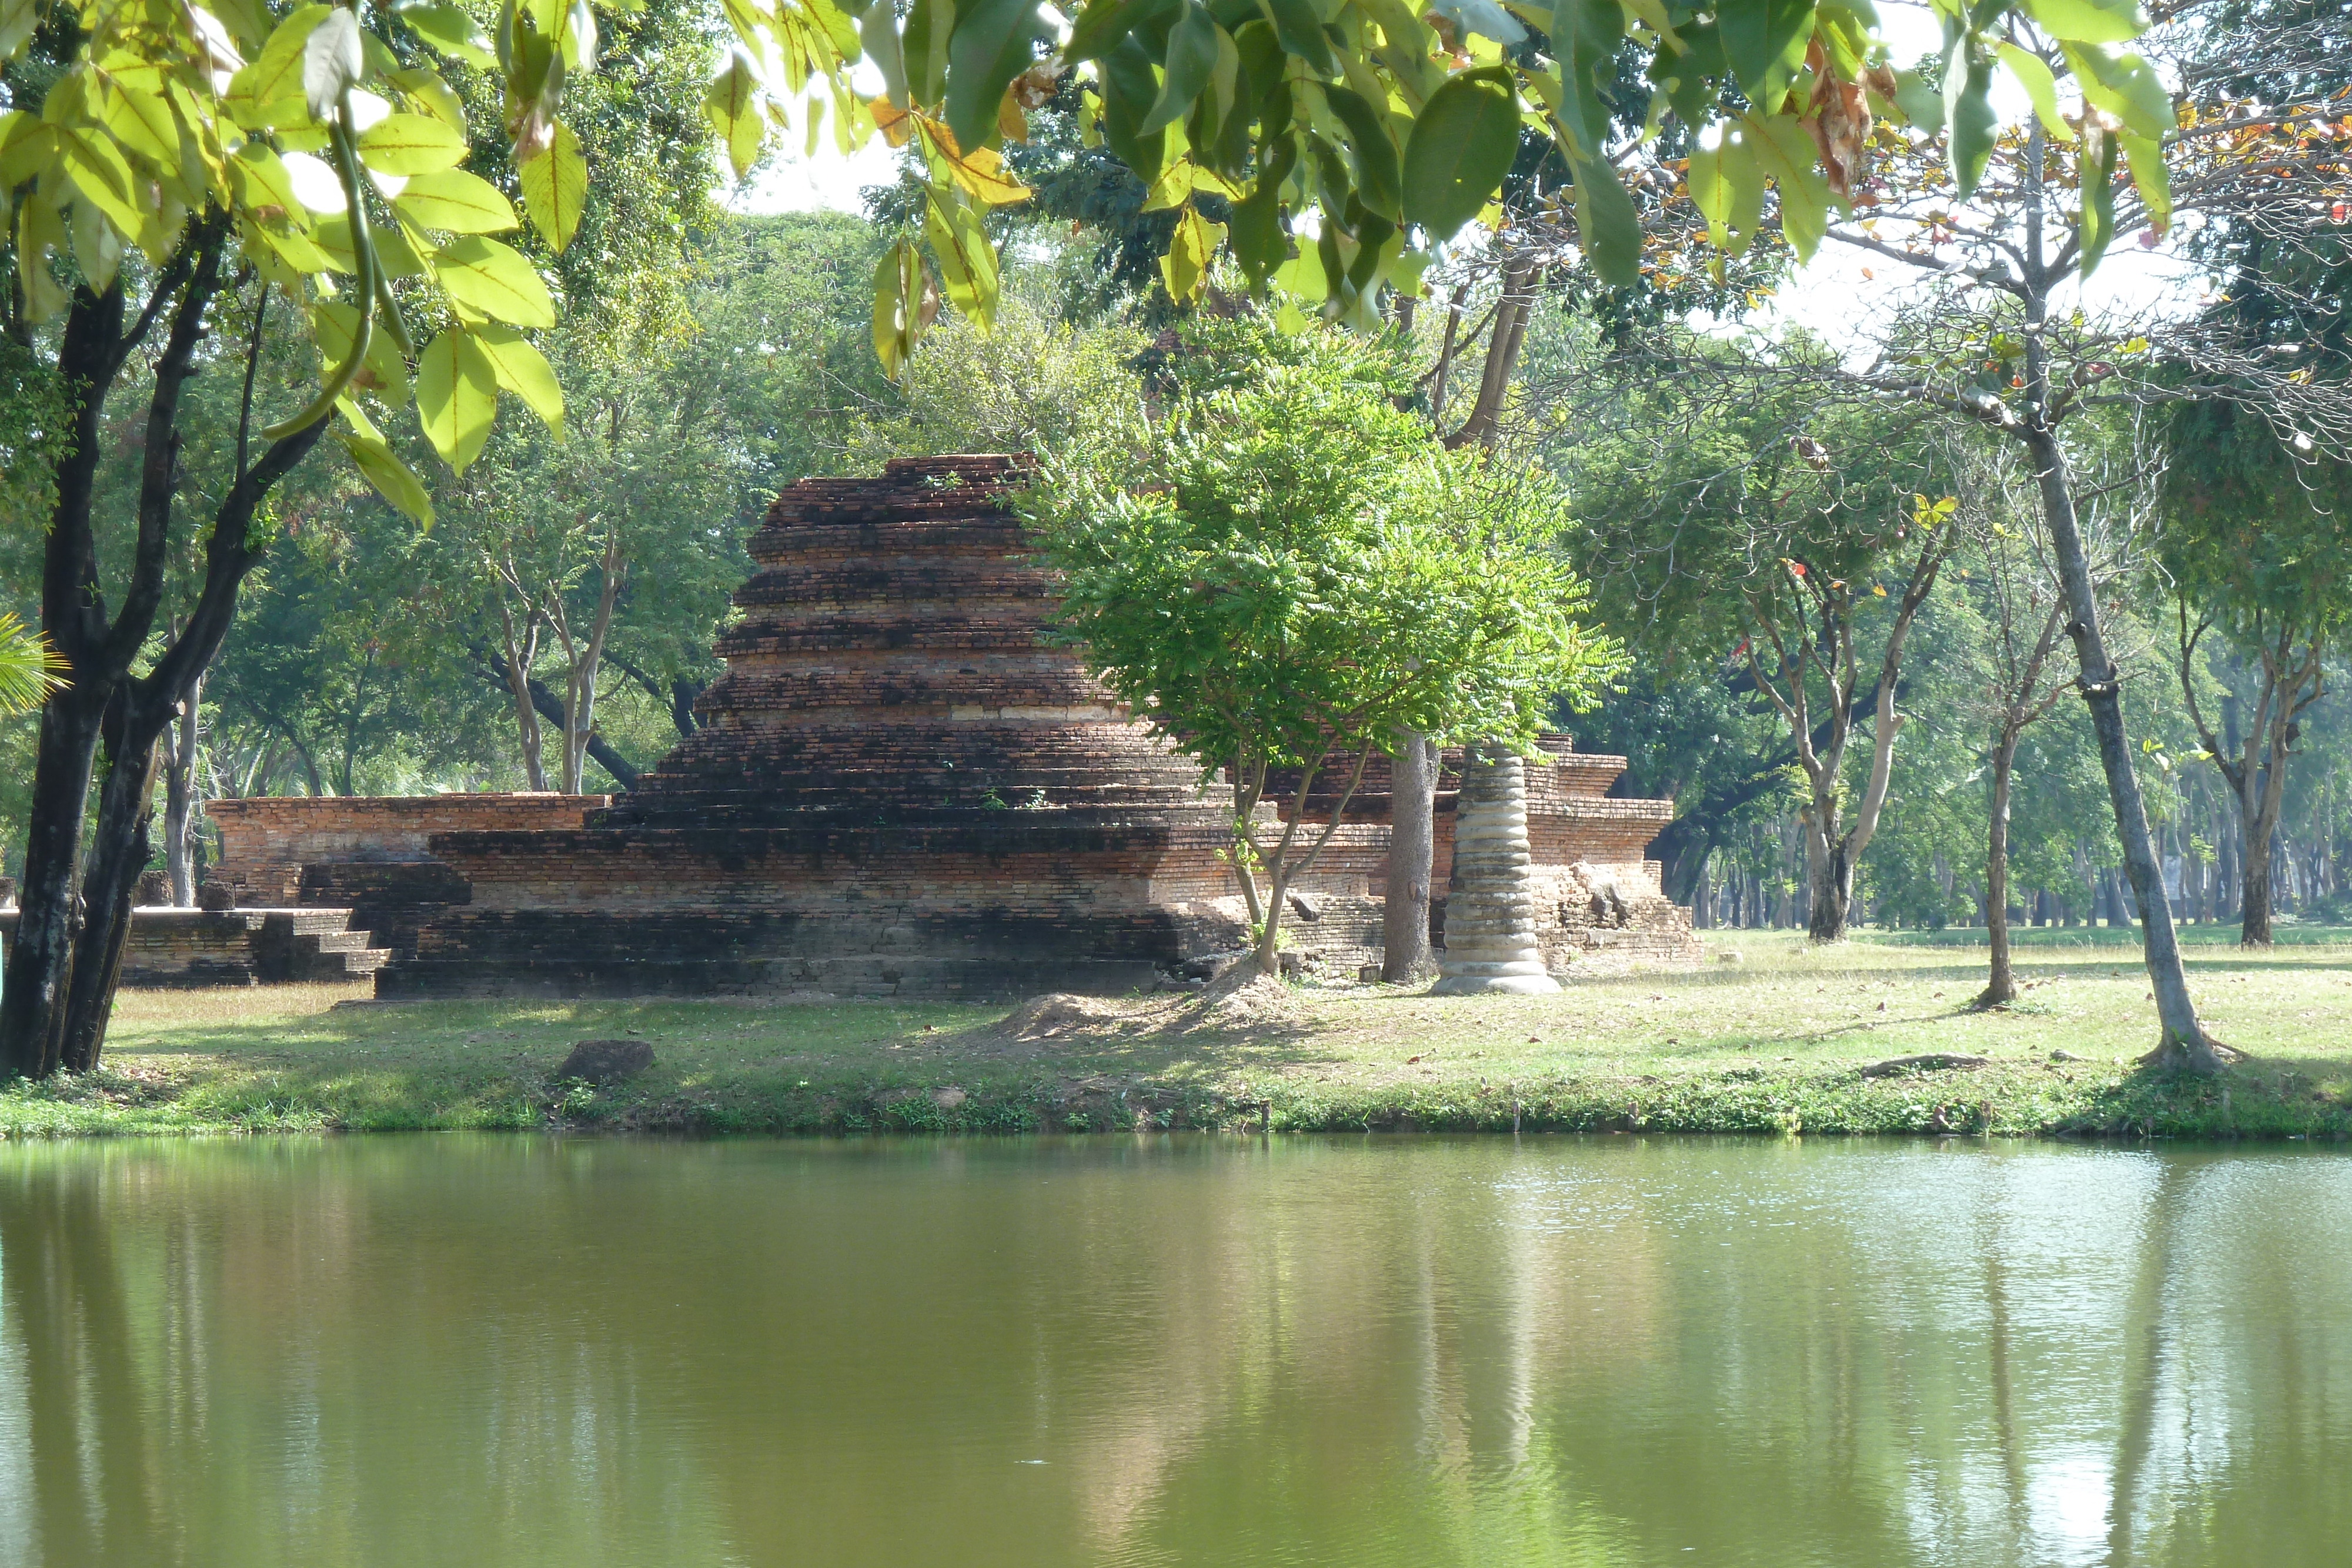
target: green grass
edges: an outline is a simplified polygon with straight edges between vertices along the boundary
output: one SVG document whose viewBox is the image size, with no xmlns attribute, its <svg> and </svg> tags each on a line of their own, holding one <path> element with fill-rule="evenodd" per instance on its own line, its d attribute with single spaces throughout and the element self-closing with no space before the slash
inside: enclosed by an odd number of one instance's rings
<svg viewBox="0 0 2352 1568">
<path fill-rule="evenodd" d="M 359 990 L 315 987 L 126 995 L 100 1072 L 0 1092 L 0 1133 L 7 1135 L 403 1128 L 546 1128 L 703 1132 L 1001 1131 L 1259 1126 L 1266 1104 L 1276 1130 L 1509 1129 L 1580 1130 L 2341 1137 L 2352 1133 L 2352 946 L 2307 945 L 2257 955 L 2218 946 L 2191 949 L 2192 983 L 2214 1033 L 2253 1057 L 2220 1082 L 2177 1080 L 2134 1064 L 2155 1037 L 2146 979 L 2126 951 L 2033 946 L 2020 961 L 2026 991 L 2014 1008 L 1975 1013 L 1983 951 L 1864 940 L 1814 952 L 1787 934 L 1717 933 L 1701 968 L 1578 981 L 1559 997 L 1443 999 L 1385 988 L 1297 991 L 1269 1015 L 1202 1022 L 1168 997 L 1096 1006 L 1092 1021 L 1048 1040 L 1016 1040 L 996 1027 L 1008 1009 L 974 1005 L 465 1002 L 354 1005 Z M 655 1046 L 655 1067 L 630 1084 L 593 1091 L 551 1077 L 572 1041 L 635 1031 Z M 1985 1056 L 1985 1067 L 1864 1077 L 1865 1064 L 1927 1051 Z"/>
</svg>

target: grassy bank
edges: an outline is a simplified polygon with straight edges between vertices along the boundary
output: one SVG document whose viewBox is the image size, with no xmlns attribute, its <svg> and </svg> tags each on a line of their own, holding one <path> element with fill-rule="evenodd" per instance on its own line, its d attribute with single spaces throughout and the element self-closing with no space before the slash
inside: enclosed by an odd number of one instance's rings
<svg viewBox="0 0 2352 1568">
<path fill-rule="evenodd" d="M 1558 998 L 1443 999 L 1381 988 L 1252 993 L 1217 1009 L 1171 998 L 1087 1003 L 1006 1028 L 1007 1009 L 970 1005 L 457 1002 L 374 1005 L 357 988 L 314 987 L 127 995 L 100 1073 L 0 1091 L 0 1133 L 8 1135 L 347 1129 L 543 1127 L 646 1131 L 1119 1130 L 1141 1125 L 1295 1130 L 1614 1130 L 2340 1137 L 2352 1134 L 2352 946 L 2309 944 L 2254 956 L 2219 946 L 2191 951 L 2192 984 L 2217 1035 L 2254 1057 L 2220 1083 L 2175 1081 L 2131 1064 L 2154 1039 L 2146 980 L 2125 950 L 2035 946 L 2022 956 L 2020 1004 L 1986 1014 L 1968 1009 L 1982 977 L 1980 949 L 1861 941 L 1815 953 L 1780 933 L 1710 936 L 1710 961 L 1698 970 L 1580 981 Z M 573 1041 L 628 1034 L 653 1044 L 655 1065 L 630 1083 L 593 1090 L 552 1076 Z M 1927 1052 L 1986 1058 L 1982 1065 L 1864 1070 Z"/>
</svg>

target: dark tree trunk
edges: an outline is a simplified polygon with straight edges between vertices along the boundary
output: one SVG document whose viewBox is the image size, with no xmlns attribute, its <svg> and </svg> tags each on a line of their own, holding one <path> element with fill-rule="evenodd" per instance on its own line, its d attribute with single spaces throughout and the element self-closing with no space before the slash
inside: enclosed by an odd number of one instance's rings
<svg viewBox="0 0 2352 1568">
<path fill-rule="evenodd" d="M 1985 906 L 1990 955 L 1989 982 L 1976 1003 L 1980 1007 L 2001 1006 L 2016 999 L 2008 919 L 2008 835 L 2014 759 L 2019 738 L 2015 729 L 2005 728 L 1994 753 L 1992 801 L 1988 840 Z"/>
<path fill-rule="evenodd" d="M 1427 977 L 1433 968 L 1430 936 L 1433 839 L 1433 800 L 1438 770 L 1435 747 L 1424 737 L 1408 733 L 1392 762 L 1391 829 L 1383 912 L 1383 981 L 1392 984 L 1411 984 Z"/>
<path fill-rule="evenodd" d="M 58 1064 L 68 1071 L 87 1072 L 98 1065 L 125 953 L 137 883 L 151 857 L 152 789 L 156 748 L 163 725 L 138 712 L 135 688 L 125 688 L 108 713 L 104 739 L 110 761 L 101 787 L 92 846 L 81 894 L 84 921 L 75 941 Z"/>
<path fill-rule="evenodd" d="M 1834 943 L 1845 940 L 1851 914 L 1853 871 L 1848 835 L 1840 832 L 1808 855 L 1811 890 L 1811 905 L 1807 922 L 1809 940 L 1815 943 Z"/>
<path fill-rule="evenodd" d="M 8 951 L 5 987 L 0 988 L 0 1035 L 8 1075 L 46 1078 L 59 1066 L 65 998 L 74 947 L 75 881 L 79 868 L 83 814 L 100 738 L 100 714 L 89 710 L 87 691 L 70 690 L 53 697 L 42 711 L 16 941 Z"/>
<path fill-rule="evenodd" d="M 2253 946 L 2269 946 L 2273 943 L 2273 862 L 2271 834 L 2260 831 L 2247 831 L 2245 841 L 2241 945 Z"/>
</svg>

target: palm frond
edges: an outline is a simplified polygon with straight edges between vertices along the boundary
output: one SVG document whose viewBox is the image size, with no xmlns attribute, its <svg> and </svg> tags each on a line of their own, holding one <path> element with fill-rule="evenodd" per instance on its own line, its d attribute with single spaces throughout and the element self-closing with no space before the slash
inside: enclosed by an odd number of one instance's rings
<svg viewBox="0 0 2352 1568">
<path fill-rule="evenodd" d="M 43 634 L 26 626 L 16 612 L 0 612 L 0 715 L 17 715 L 37 707 L 52 693 L 67 685 L 70 669 L 68 662 L 50 646 Z"/>
</svg>

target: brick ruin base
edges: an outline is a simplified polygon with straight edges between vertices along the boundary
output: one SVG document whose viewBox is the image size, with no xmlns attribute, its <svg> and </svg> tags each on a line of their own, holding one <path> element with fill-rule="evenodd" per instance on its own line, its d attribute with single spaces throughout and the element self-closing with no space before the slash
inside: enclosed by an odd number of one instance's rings
<svg viewBox="0 0 2352 1568">
<path fill-rule="evenodd" d="M 302 981 L 323 982 L 363 979 L 377 972 L 392 955 L 373 943 L 366 931 L 351 928 L 351 911 L 341 909 L 246 908 L 224 911 L 140 906 L 132 911 L 120 983 L 131 988 L 180 988 Z M 14 942 L 18 912 L 0 910 L 0 943 Z"/>
<path fill-rule="evenodd" d="M 1144 988 L 1191 960 L 1244 945 L 1246 920 L 1221 852 L 1230 836 L 1227 793 L 1123 711 L 1072 651 L 1045 643 L 1053 586 L 997 495 L 1011 467 L 1003 457 L 957 457 L 892 463 L 881 480 L 805 480 L 780 496 L 749 545 L 758 570 L 734 598 L 742 617 L 717 645 L 729 668 L 697 704 L 705 726 L 619 798 L 439 797 L 428 801 L 222 801 L 210 808 L 224 829 L 222 876 L 371 910 L 403 939 L 378 977 L 379 996 L 736 994 L 975 997 Z M 1670 802 L 1606 799 L 1622 759 L 1577 755 L 1559 737 L 1550 765 L 1530 764 L 1530 825 L 1544 889 L 1546 956 L 1568 972 L 1696 957 L 1688 914 L 1664 899 L 1643 846 L 1672 816 Z M 1386 773 L 1376 759 L 1324 860 L 1299 887 L 1293 944 L 1337 973 L 1377 962 L 1387 833 Z M 1450 867 L 1451 777 L 1439 796 L 1435 886 Z"/>
</svg>

